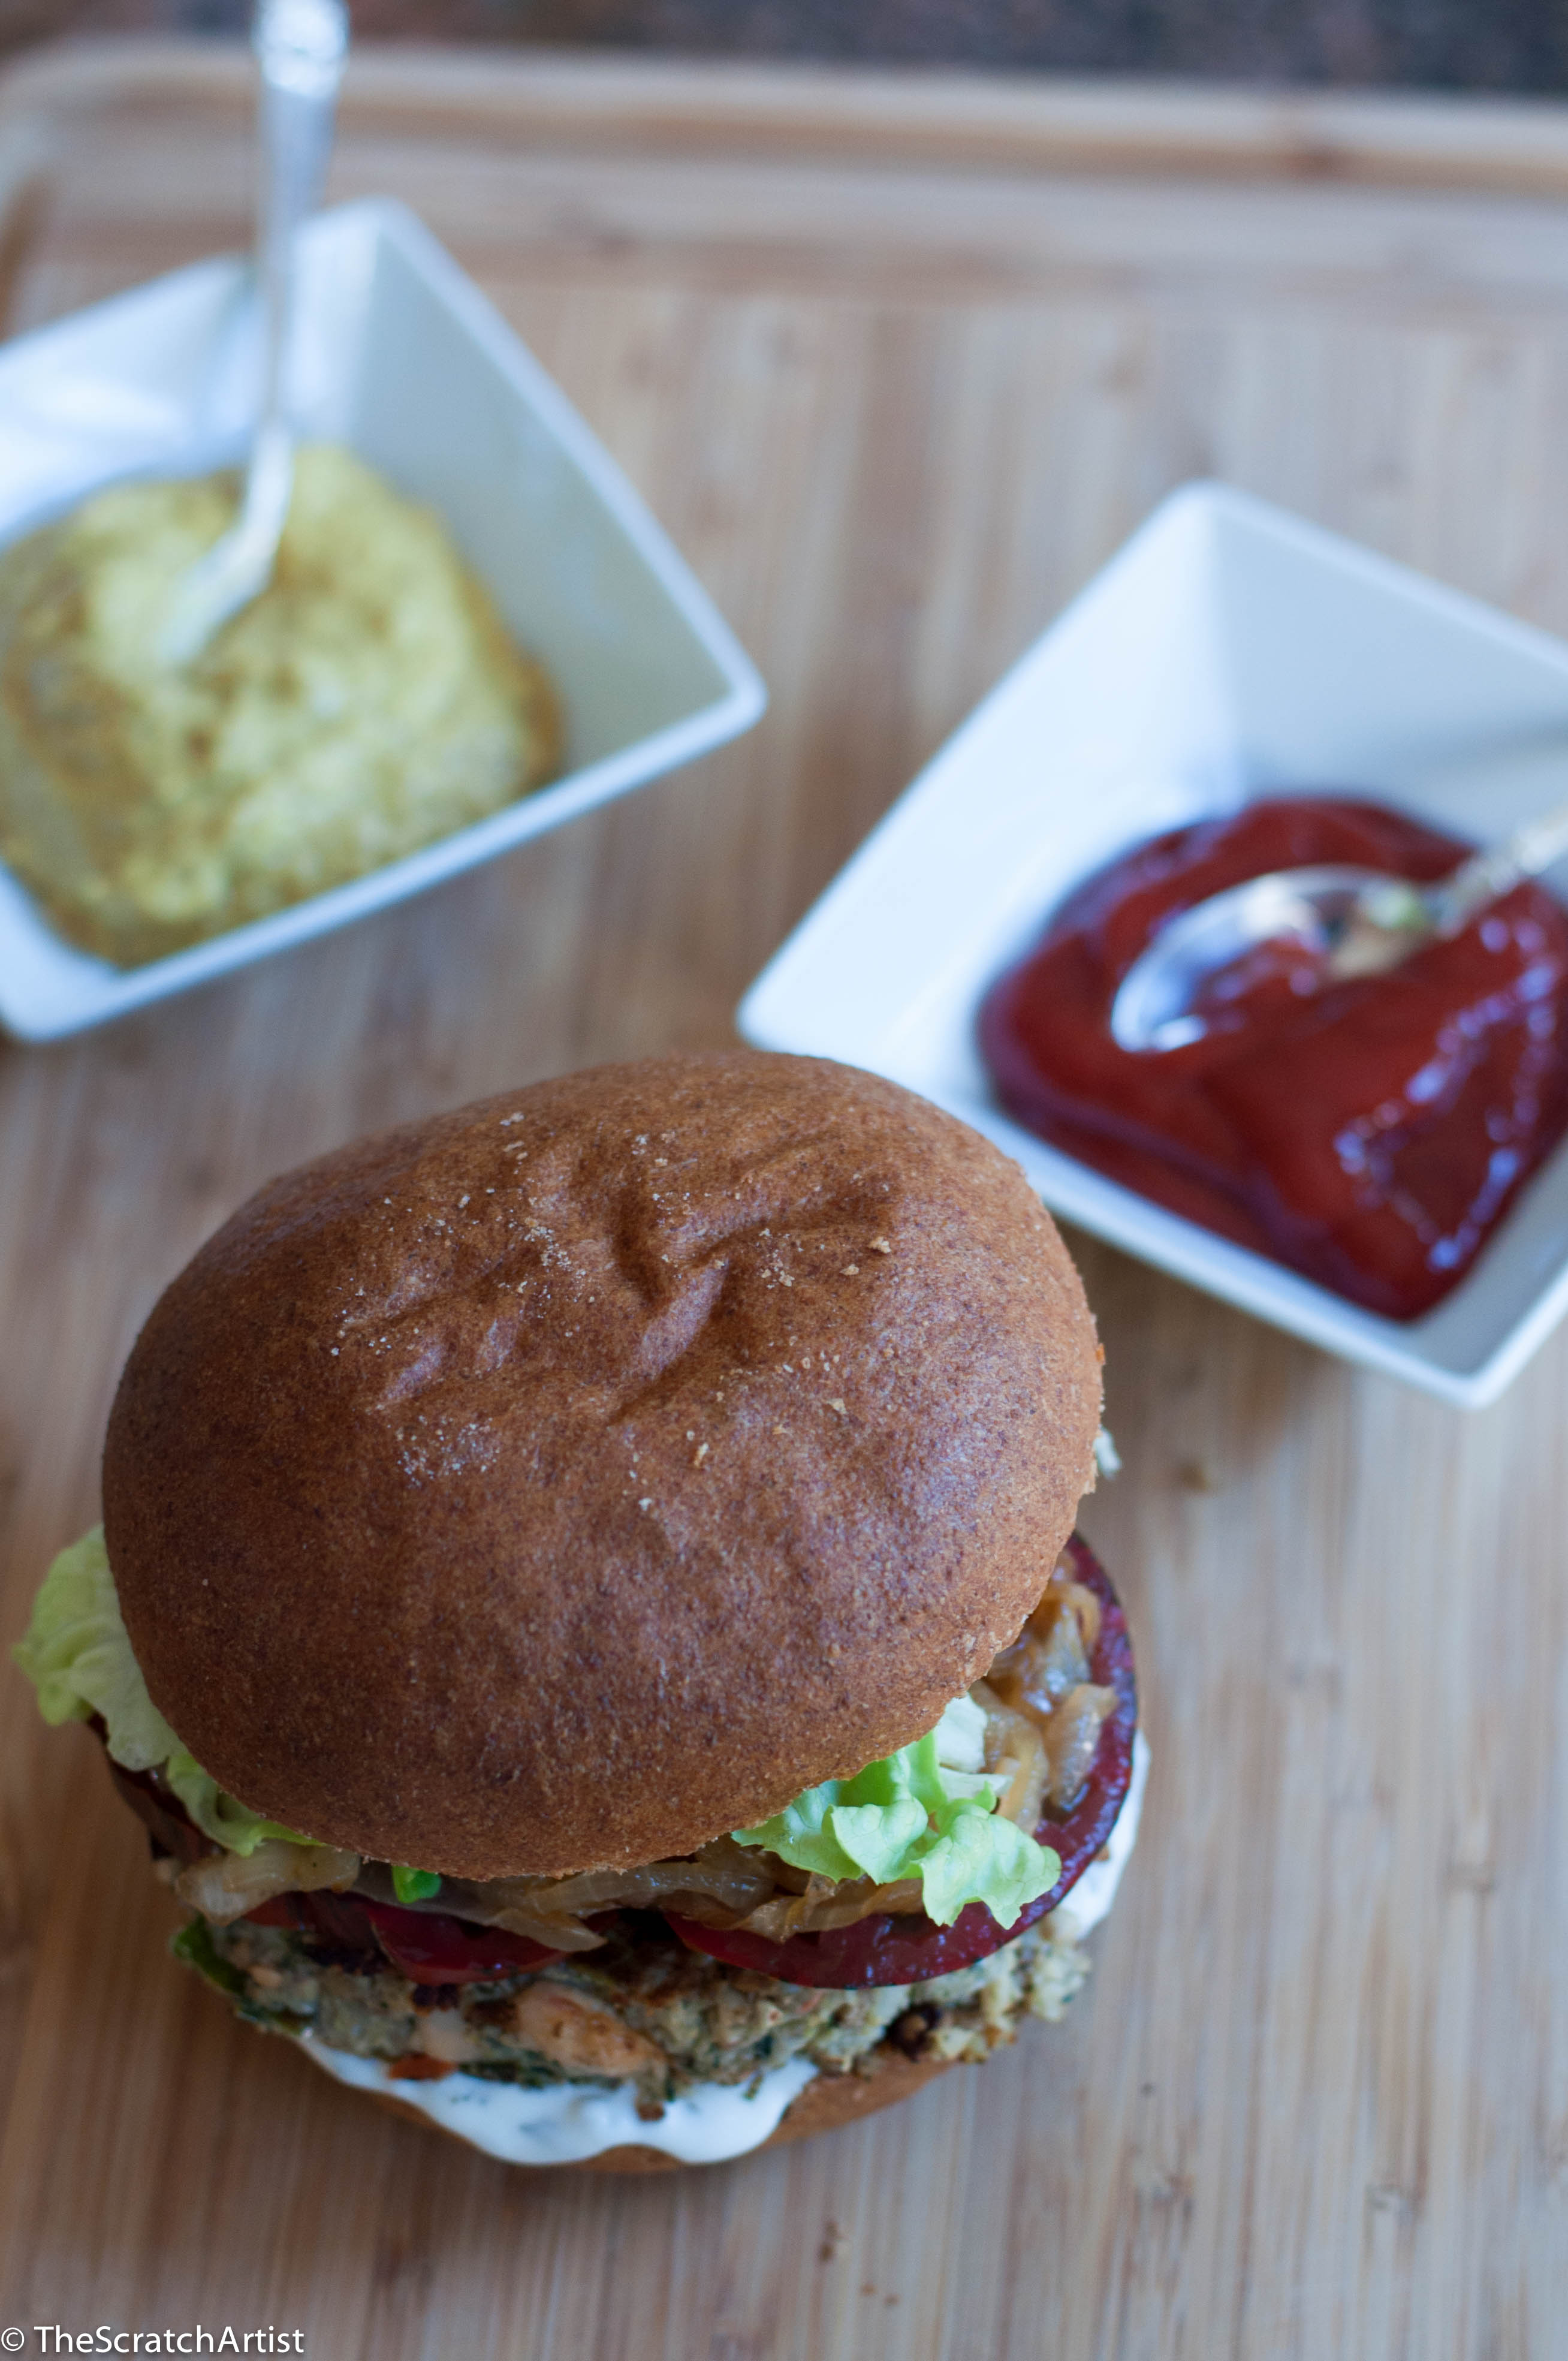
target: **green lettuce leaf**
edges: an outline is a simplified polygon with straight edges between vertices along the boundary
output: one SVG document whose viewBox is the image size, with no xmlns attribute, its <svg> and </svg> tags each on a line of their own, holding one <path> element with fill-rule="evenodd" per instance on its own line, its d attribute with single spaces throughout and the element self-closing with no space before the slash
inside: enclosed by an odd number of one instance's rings
<svg viewBox="0 0 1568 2361">
<path fill-rule="evenodd" d="M 392 1864 L 391 1875 L 396 1899 L 400 1904 L 406 1905 L 433 1897 L 440 1890 L 443 1881 L 441 1874 L 403 1864 Z"/>
<path fill-rule="evenodd" d="M 795 1867 L 839 1881 L 866 1875 L 882 1883 L 919 1876 L 925 1911 L 938 1925 L 949 1926 L 970 1902 L 983 1902 L 1002 1927 L 1012 1925 L 1027 1903 L 1048 1892 L 1060 1873 L 1059 1856 L 995 1812 L 1001 1777 L 983 1772 L 984 1711 L 965 1695 L 949 1705 L 935 1730 L 846 1780 L 827 1782 L 802 1794 L 767 1822 L 734 1832 L 736 1842 L 771 1851 Z"/>
<path fill-rule="evenodd" d="M 1043 1847 L 1015 1824 L 972 1800 L 959 1800 L 939 1819 L 940 1831 L 919 1862 L 926 1912 L 938 1925 L 949 1926 L 970 1901 L 983 1901 L 1001 1927 L 1012 1926 L 1026 1905 L 1052 1888 L 1060 1872 L 1060 1859 L 1053 1850 Z"/>
<path fill-rule="evenodd" d="M 57 1555 L 36 1598 L 29 1628 L 11 1653 L 34 1687 L 44 1720 L 53 1726 L 98 1715 L 105 1724 L 108 1752 L 126 1771 L 159 1769 L 199 1829 L 227 1850 L 247 1856 L 265 1839 L 311 1840 L 253 1812 L 223 1791 L 191 1754 L 153 1704 L 127 1640 L 100 1526 Z"/>
</svg>

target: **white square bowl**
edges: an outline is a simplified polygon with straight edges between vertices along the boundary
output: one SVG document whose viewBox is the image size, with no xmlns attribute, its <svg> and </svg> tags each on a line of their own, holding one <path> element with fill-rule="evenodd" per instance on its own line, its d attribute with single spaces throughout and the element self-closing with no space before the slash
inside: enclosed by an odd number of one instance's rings
<svg viewBox="0 0 1568 2361">
<path fill-rule="evenodd" d="M 1475 839 L 1497 836 L 1568 789 L 1568 646 L 1279 511 L 1219 486 L 1191 485 L 1172 496 L 1012 670 L 894 806 L 751 987 L 738 1015 L 742 1033 L 759 1046 L 828 1056 L 894 1078 L 962 1117 L 1014 1155 L 1052 1209 L 1131 1253 L 1327 1349 L 1469 1408 L 1493 1400 L 1568 1308 L 1568 1145 L 1537 1173 L 1466 1277 L 1436 1309 L 1409 1324 L 1382 1319 L 1119 1186 L 1014 1124 L 997 1104 L 975 1044 L 975 1017 L 986 986 L 1035 940 L 1067 890 L 1138 840 L 1259 797 L 1321 788 L 1362 792 Z"/>
<path fill-rule="evenodd" d="M 389 201 L 360 201 L 318 217 L 302 239 L 300 316 L 289 378 L 301 433 L 349 445 L 400 488 L 440 511 L 520 642 L 545 661 L 563 696 L 568 741 L 564 775 L 502 811 L 363 877 L 180 953 L 126 971 L 73 949 L 52 930 L 20 884 L 0 868 L 0 1024 L 22 1039 L 51 1038 L 121 1014 L 391 903 L 507 850 L 709 750 L 753 724 L 767 702 L 762 679 L 692 573 L 593 434 L 484 296 L 410 212 Z M 239 258 L 205 261 L 16 340 L 0 350 L 0 540 L 8 540 L 118 477 L 196 473 L 242 456 L 258 380 L 258 316 L 250 271 Z"/>
</svg>

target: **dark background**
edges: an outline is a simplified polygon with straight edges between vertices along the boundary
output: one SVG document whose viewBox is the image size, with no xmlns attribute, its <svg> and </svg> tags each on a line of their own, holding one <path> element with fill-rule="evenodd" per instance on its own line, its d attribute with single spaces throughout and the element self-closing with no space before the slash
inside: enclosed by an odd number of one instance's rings
<svg viewBox="0 0 1568 2361">
<path fill-rule="evenodd" d="M 1568 91 L 1568 0 L 353 0 L 356 35 L 499 42 L 530 40 L 728 54 L 1199 76 L 1302 84 L 1398 84 L 1530 93 Z M 233 34 L 248 23 L 249 0 L 0 0 L 0 52 L 51 37 L 140 29 Z"/>
</svg>

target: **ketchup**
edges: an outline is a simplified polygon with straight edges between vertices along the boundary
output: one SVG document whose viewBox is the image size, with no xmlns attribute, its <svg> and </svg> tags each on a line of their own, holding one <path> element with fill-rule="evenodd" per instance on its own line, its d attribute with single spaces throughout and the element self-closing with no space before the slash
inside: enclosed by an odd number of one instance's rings
<svg viewBox="0 0 1568 2361">
<path fill-rule="evenodd" d="M 1428 1311 L 1458 1282 L 1524 1183 L 1568 1128 L 1568 911 L 1539 884 L 1521 884 L 1451 940 L 1430 942 L 1392 971 L 1318 989 L 1300 946 L 1268 945 L 1212 983 L 1201 1008 L 1210 1029 L 1190 1046 L 1162 1052 L 1126 1053 L 1112 1038 L 1109 1010 L 1122 978 L 1164 921 L 1219 891 L 1269 871 L 1345 863 L 1428 883 L 1452 871 L 1471 847 L 1375 803 L 1317 796 L 1269 801 L 1144 842 L 1074 891 L 1033 951 L 992 987 L 980 1013 L 980 1040 L 1003 1106 L 1039 1137 L 1180 1214 L 1282 1263 L 1376 1312 L 1405 1321 Z"/>
</svg>

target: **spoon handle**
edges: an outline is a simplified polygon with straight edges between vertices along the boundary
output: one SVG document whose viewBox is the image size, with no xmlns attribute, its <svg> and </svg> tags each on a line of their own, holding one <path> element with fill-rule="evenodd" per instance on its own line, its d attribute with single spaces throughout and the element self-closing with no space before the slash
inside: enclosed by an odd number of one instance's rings
<svg viewBox="0 0 1568 2361">
<path fill-rule="evenodd" d="M 237 521 L 176 582 L 157 640 L 159 659 L 179 668 L 194 662 L 220 628 L 267 587 L 291 504 L 295 445 L 285 397 L 295 289 L 297 236 L 319 193 L 330 147 L 335 102 L 347 45 L 348 21 L 343 0 L 258 0 L 252 37 L 262 80 L 258 125 L 261 171 L 258 208 L 257 269 L 263 310 L 262 394 Z"/>
<path fill-rule="evenodd" d="M 246 488 L 247 523 L 254 510 L 286 510 L 291 478 L 291 444 L 285 403 L 285 381 L 296 279 L 295 259 L 298 234 L 318 202 L 332 142 L 334 110 L 348 43 L 348 15 L 342 0 L 258 0 L 252 39 L 262 79 L 259 115 L 261 184 L 258 212 L 257 264 L 264 311 L 264 369 L 261 409 Z"/>
<path fill-rule="evenodd" d="M 1454 936 L 1478 913 L 1525 878 L 1538 874 L 1568 850 L 1568 803 L 1563 803 L 1525 823 L 1497 844 L 1476 852 L 1431 890 L 1431 906 L 1437 917 L 1437 932 L 1443 937 Z"/>
</svg>

